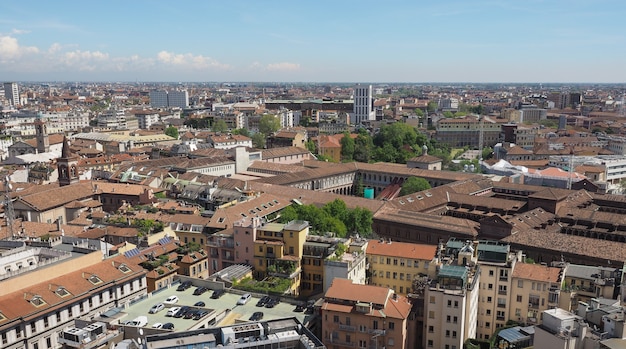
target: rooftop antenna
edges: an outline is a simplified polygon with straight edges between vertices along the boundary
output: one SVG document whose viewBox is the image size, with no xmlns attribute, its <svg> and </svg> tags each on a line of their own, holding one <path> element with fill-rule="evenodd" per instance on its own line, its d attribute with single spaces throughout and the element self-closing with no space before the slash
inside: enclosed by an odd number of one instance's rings
<svg viewBox="0 0 626 349">
<path fill-rule="evenodd" d="M 14 225 L 15 215 L 11 196 L 12 186 L 10 182 L 9 175 L 4 176 L 4 211 L 5 219 L 7 227 L 7 239 L 14 236 L 14 232 L 13 227 Z"/>
</svg>

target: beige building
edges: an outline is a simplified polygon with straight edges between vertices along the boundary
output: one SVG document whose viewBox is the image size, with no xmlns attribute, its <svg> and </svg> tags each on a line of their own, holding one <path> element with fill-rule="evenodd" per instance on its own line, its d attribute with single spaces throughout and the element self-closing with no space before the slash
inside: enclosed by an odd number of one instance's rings
<svg viewBox="0 0 626 349">
<path fill-rule="evenodd" d="M 321 310 L 322 324 L 322 342 L 329 348 L 351 347 L 366 348 L 415 348 L 413 344 L 408 343 L 408 324 L 411 305 L 406 297 L 399 295 L 389 288 L 367 285 L 354 284 L 348 279 L 335 278 L 331 286 L 326 292 Z"/>
<path fill-rule="evenodd" d="M 538 264 L 517 263 L 512 273 L 511 292 L 509 311 L 507 319 L 531 325 L 541 324 L 541 315 L 544 310 L 551 309 L 559 306 L 559 298 L 562 280 L 562 269 Z"/>
<path fill-rule="evenodd" d="M 369 284 L 393 289 L 398 294 L 406 295 L 412 292 L 413 281 L 421 276 L 429 276 L 429 265 L 435 257 L 437 246 L 431 245 L 397 242 L 389 240 L 370 240 L 367 246 L 366 254 L 369 267 Z"/>
</svg>

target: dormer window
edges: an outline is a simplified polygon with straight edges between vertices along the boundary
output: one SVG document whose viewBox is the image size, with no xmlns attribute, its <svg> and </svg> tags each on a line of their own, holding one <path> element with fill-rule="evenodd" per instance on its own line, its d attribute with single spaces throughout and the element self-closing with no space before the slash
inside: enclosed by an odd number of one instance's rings
<svg viewBox="0 0 626 349">
<path fill-rule="evenodd" d="M 122 272 L 126 274 L 126 273 L 130 273 L 132 270 L 126 265 L 122 263 L 122 264 L 119 265 L 118 270 L 120 270 Z"/>
<path fill-rule="evenodd" d="M 61 286 L 60 286 L 53 292 L 57 295 L 62 298 L 70 295 L 70 293 L 65 287 Z"/>
<path fill-rule="evenodd" d="M 97 285 L 102 283 L 103 281 L 97 275 L 93 274 L 88 278 L 88 281 L 92 283 L 93 285 Z"/>
<path fill-rule="evenodd" d="M 7 320 L 7 318 L 0 310 L 0 322 Z"/>
<path fill-rule="evenodd" d="M 41 296 L 35 295 L 30 299 L 30 303 L 36 307 L 40 307 L 46 304 L 46 303 Z"/>
</svg>

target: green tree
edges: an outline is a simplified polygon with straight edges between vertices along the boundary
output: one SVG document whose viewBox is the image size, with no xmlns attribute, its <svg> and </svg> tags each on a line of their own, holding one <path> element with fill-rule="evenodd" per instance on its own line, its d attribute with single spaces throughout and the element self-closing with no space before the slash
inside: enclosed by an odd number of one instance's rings
<svg viewBox="0 0 626 349">
<path fill-rule="evenodd" d="M 353 160 L 354 153 L 355 149 L 355 141 L 350 135 L 347 131 L 343 133 L 343 137 L 341 140 L 341 156 L 344 161 L 349 161 Z"/>
<path fill-rule="evenodd" d="M 470 107 L 470 112 L 480 115 L 484 114 L 484 108 L 482 104 L 477 105 L 479 106 L 474 106 Z"/>
<path fill-rule="evenodd" d="M 169 136 L 173 138 L 178 139 L 179 137 L 179 133 L 177 128 L 173 126 L 170 126 L 165 129 L 164 133 Z"/>
<path fill-rule="evenodd" d="M 251 136 L 253 146 L 256 148 L 260 149 L 264 149 L 266 146 L 266 136 L 262 133 L 258 132 Z"/>
<path fill-rule="evenodd" d="M 424 111 L 422 109 L 418 108 L 416 108 L 415 111 L 416 116 L 420 117 L 420 118 L 424 116 Z"/>
<path fill-rule="evenodd" d="M 279 118 L 272 114 L 264 114 L 259 121 L 259 131 L 265 135 L 269 135 L 279 130 L 281 125 Z"/>
<path fill-rule="evenodd" d="M 315 143 L 312 139 L 308 139 L 310 140 L 307 140 L 306 144 L 305 144 L 308 151 L 312 153 L 315 153 L 316 151 L 316 147 Z"/>
<path fill-rule="evenodd" d="M 437 111 L 438 107 L 438 103 L 435 101 L 430 101 L 427 106 L 427 110 L 429 113 L 433 113 L 433 112 Z"/>
<path fill-rule="evenodd" d="M 454 116 L 454 114 L 450 111 L 447 111 L 443 112 L 444 117 L 449 118 L 453 118 Z"/>
<path fill-rule="evenodd" d="M 361 130 L 355 140 L 355 147 L 353 155 L 353 160 L 361 162 L 366 162 L 366 163 L 370 161 L 372 155 L 373 143 L 372 137 L 365 130 Z"/>
<path fill-rule="evenodd" d="M 493 149 L 490 147 L 486 147 L 482 149 L 482 159 L 485 160 L 489 159 L 493 157 Z"/>
<path fill-rule="evenodd" d="M 418 177 L 409 177 L 403 184 L 401 190 L 399 194 L 401 196 L 408 195 L 417 192 L 429 189 L 431 188 L 430 184 L 424 178 Z"/>
<path fill-rule="evenodd" d="M 357 207 L 348 212 L 348 216 L 346 222 L 346 226 L 349 233 L 359 233 L 363 237 L 370 237 L 372 232 L 373 216 L 372 212 L 364 208 Z"/>
<path fill-rule="evenodd" d="M 250 133 L 249 133 L 248 129 L 244 128 L 239 128 L 241 129 L 237 129 L 233 130 L 233 134 L 236 134 L 248 137 L 250 137 Z"/>
<path fill-rule="evenodd" d="M 212 130 L 215 132 L 224 132 L 228 130 L 228 126 L 224 120 L 223 119 L 219 119 L 215 121 L 212 126 Z"/>
<path fill-rule="evenodd" d="M 331 202 L 328 203 L 323 206 L 323 210 L 329 214 L 330 216 L 335 217 L 344 222 L 347 218 L 348 214 L 348 210 L 346 205 L 343 200 L 337 198 Z"/>
<path fill-rule="evenodd" d="M 290 206 L 285 207 L 280 213 L 280 215 L 279 222 L 283 223 L 287 223 L 294 220 L 298 220 L 299 215 L 295 207 L 290 205 Z"/>
</svg>

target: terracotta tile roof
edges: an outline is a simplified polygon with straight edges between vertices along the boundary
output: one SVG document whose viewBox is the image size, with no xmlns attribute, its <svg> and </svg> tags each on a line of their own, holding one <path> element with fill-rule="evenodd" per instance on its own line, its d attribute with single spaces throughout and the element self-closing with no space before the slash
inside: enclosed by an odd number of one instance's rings
<svg viewBox="0 0 626 349">
<path fill-rule="evenodd" d="M 17 200 L 22 202 L 40 212 L 48 210 L 52 208 L 63 206 L 73 201 L 78 200 L 80 201 L 93 198 L 94 192 L 90 182 L 81 182 L 75 184 L 61 187 L 57 186 L 38 186 L 25 195 L 21 194 Z"/>
<path fill-rule="evenodd" d="M 93 182 L 94 190 L 97 186 L 97 193 L 108 194 L 132 195 L 137 196 L 143 194 L 147 190 L 151 190 L 151 188 L 147 186 L 135 184 L 125 183 L 113 183 L 101 181 L 96 181 L 98 182 Z"/>
<path fill-rule="evenodd" d="M 412 159 L 407 160 L 407 162 L 408 162 L 429 163 L 427 164 L 441 162 L 442 160 L 443 159 L 426 154 L 427 155 L 423 155 L 411 158 Z"/>
<path fill-rule="evenodd" d="M 291 205 L 291 201 L 282 197 L 266 193 L 264 193 L 259 196 L 251 200 L 244 202 L 225 208 L 216 210 L 215 214 L 211 218 L 207 226 L 213 228 L 223 229 L 232 226 L 234 222 L 246 217 L 263 217 Z"/>
<path fill-rule="evenodd" d="M 262 161 L 255 161 L 248 167 L 247 171 L 254 172 L 265 172 L 267 171 L 283 173 L 292 173 L 304 171 L 308 169 L 300 165 L 290 164 L 286 164 L 270 162 Z"/>
<path fill-rule="evenodd" d="M 506 149 L 507 155 L 507 156 L 516 155 L 530 155 L 534 154 L 532 152 L 522 148 L 519 146 L 513 146 L 515 147 L 508 148 Z"/>
<path fill-rule="evenodd" d="M 59 144 L 63 143 L 64 135 L 62 134 L 50 134 L 48 137 L 50 146 L 51 145 Z M 22 141 L 34 147 L 37 147 L 37 139 L 35 138 L 30 139 Z"/>
<path fill-rule="evenodd" d="M 457 234 L 471 239 L 477 236 L 479 228 L 479 223 L 467 219 L 445 216 L 435 215 L 418 212 L 407 211 L 388 206 L 384 206 L 374 214 L 374 221 L 378 220 L 380 221 L 395 222 L 410 225 L 415 227 L 430 228 Z"/>
<path fill-rule="evenodd" d="M 48 309 L 53 309 L 62 304 L 72 304 L 77 301 L 75 297 L 81 297 L 97 290 L 103 290 L 109 288 L 114 283 L 119 284 L 127 280 L 137 278 L 146 273 L 138 266 L 129 263 L 125 265 L 130 269 L 129 273 L 122 272 L 118 267 L 122 263 L 119 258 L 101 262 L 78 271 L 69 273 L 63 276 L 28 286 L 19 291 L 0 295 L 0 312 L 11 321 L 20 318 L 27 322 L 39 316 Z M 45 303 L 40 306 L 33 305 L 29 300 L 36 296 L 40 297 Z M 61 297 L 55 292 L 60 286 L 69 292 L 69 297 Z M 95 285 L 88 280 L 94 275 L 103 282 Z"/>
<path fill-rule="evenodd" d="M 432 260 L 435 256 L 437 247 L 433 245 L 428 245 L 412 243 L 396 242 L 392 242 L 376 240 L 369 240 L 366 252 L 367 255 L 376 255 L 389 256 L 412 259 Z"/>
<path fill-rule="evenodd" d="M 529 194 L 529 198 L 534 198 L 560 201 L 565 199 L 569 195 L 573 192 L 571 190 L 555 188 L 544 188 L 544 190 L 536 192 L 530 195 Z"/>
<path fill-rule="evenodd" d="M 559 280 L 561 270 L 560 268 L 550 267 L 538 264 L 516 263 L 512 275 L 513 278 L 532 280 L 543 282 L 557 283 L 561 280 Z"/>
</svg>

